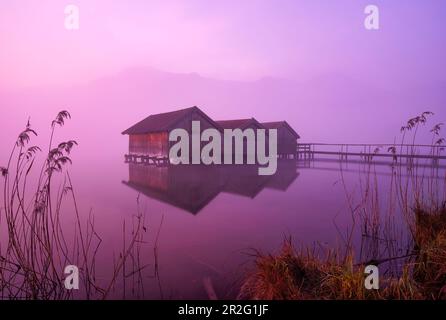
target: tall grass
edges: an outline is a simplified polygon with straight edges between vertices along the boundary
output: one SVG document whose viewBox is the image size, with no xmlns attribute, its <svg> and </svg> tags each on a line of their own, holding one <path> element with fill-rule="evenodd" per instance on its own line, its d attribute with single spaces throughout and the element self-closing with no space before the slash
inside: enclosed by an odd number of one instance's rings
<svg viewBox="0 0 446 320">
<path fill-rule="evenodd" d="M 130 275 L 125 274 L 126 265 L 130 262 L 134 276 L 143 268 L 137 256 L 141 250 L 137 244 L 143 242 L 142 237 L 145 230 L 144 214 L 139 211 L 132 221 L 132 230 L 128 242 L 123 241 L 123 246 L 118 258 L 111 264 L 113 268 L 112 277 L 104 284 L 99 285 L 96 276 L 96 259 L 102 240 L 95 229 L 94 218 L 92 214 L 83 219 L 79 211 L 71 178 L 67 166 L 72 163 L 70 156 L 78 143 L 72 139 L 55 144 L 56 133 L 71 117 L 68 111 L 61 111 L 51 123 L 51 131 L 47 149 L 43 163 L 35 172 L 37 155 L 43 152 L 39 146 L 31 145 L 32 140 L 37 134 L 29 122 L 19 135 L 11 150 L 6 167 L 0 167 L 0 171 L 3 182 L 3 192 L 0 210 L 0 229 L 6 236 L 0 243 L 0 299 L 68 299 L 72 298 L 101 299 L 109 297 L 118 280 L 124 281 Z M 68 265 L 75 265 L 79 267 L 82 291 L 75 297 L 75 291 L 67 290 L 64 286 L 64 268 Z M 73 223 L 67 231 L 62 222 L 74 211 Z M 34 185 L 29 183 L 30 178 L 38 182 Z M 125 223 L 123 233 L 125 237 Z"/>
<path fill-rule="evenodd" d="M 323 259 L 315 252 L 306 248 L 296 249 L 288 238 L 284 243 L 282 249 L 278 255 L 265 255 L 257 253 L 255 270 L 249 275 L 243 284 L 238 298 L 243 299 L 290 300 L 340 299 L 344 300 L 359 299 L 421 299 L 423 296 L 417 285 L 410 277 L 407 269 L 403 269 L 403 275 L 398 279 L 382 279 L 380 283 L 386 286 L 381 290 L 367 290 L 364 285 L 364 265 L 356 265 L 352 255 L 346 257 L 333 250 L 328 251 Z"/>
<path fill-rule="evenodd" d="M 401 139 L 386 151 L 394 155 L 390 167 L 391 175 L 388 184 L 384 185 L 379 180 L 373 159 L 365 160 L 360 169 L 356 193 L 350 191 L 341 166 L 341 177 L 352 222 L 347 232 L 339 234 L 343 244 L 324 253 L 306 248 L 296 249 L 289 240 L 285 241 L 282 251 L 277 255 L 256 254 L 256 265 L 242 286 L 240 297 L 260 299 L 446 299 L 446 177 L 435 158 L 442 154 L 445 140 L 441 137 L 442 124 L 437 124 L 430 131 L 432 138 L 430 153 L 434 159 L 430 165 L 416 158 L 420 151 L 417 144 L 417 138 L 433 113 L 425 112 L 418 116 L 410 119 L 401 129 Z M 364 267 L 370 264 L 380 266 L 381 290 L 366 290 L 364 283 Z M 360 238 L 358 251 L 355 238 L 358 234 Z M 378 148 L 375 153 L 382 152 Z"/>
</svg>

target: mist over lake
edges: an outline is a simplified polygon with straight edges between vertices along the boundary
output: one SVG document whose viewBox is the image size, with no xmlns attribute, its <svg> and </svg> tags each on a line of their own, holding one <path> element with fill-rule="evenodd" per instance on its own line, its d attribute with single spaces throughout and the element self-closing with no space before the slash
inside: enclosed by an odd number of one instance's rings
<svg viewBox="0 0 446 320">
<path fill-rule="evenodd" d="M 200 1 L 182 2 L 77 0 L 80 27 L 67 28 L 65 7 L 56 0 L 19 2 L 6 0 L 0 6 L 0 282 L 4 299 L 294 299 L 444 299 L 444 247 L 446 174 L 443 125 L 446 121 L 446 47 L 442 30 L 446 30 L 446 4 L 439 1 L 377 3 L 381 13 L 379 29 L 364 28 L 364 1 L 298 1 L 214 2 Z M 168 133 L 175 127 L 188 128 L 195 115 L 179 117 L 182 122 L 168 121 L 172 113 L 199 107 L 202 123 L 222 133 L 226 126 L 242 129 L 287 123 L 293 151 L 278 154 L 275 174 L 260 175 L 258 164 L 174 165 L 166 150 Z M 382 290 L 367 290 L 362 286 L 365 266 L 379 266 Z M 80 276 L 79 291 L 67 291 L 63 284 L 66 265 L 77 265 Z M 145 126 L 137 126 L 150 116 L 156 118 Z"/>
</svg>

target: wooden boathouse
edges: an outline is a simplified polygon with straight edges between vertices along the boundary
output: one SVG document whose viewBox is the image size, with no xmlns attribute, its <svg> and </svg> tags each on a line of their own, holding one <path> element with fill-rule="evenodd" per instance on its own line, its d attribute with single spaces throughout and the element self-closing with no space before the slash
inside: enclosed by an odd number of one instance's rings
<svg viewBox="0 0 446 320">
<path fill-rule="evenodd" d="M 214 128 L 221 131 L 222 130 L 217 123 L 210 118 L 202 111 L 197 106 L 170 112 L 152 115 L 137 123 L 121 133 L 129 136 L 129 152 L 126 156 L 126 161 L 130 162 L 159 165 L 164 165 L 169 163 L 169 152 L 171 145 L 175 142 L 169 142 L 169 135 L 170 131 L 179 128 L 185 129 L 190 135 L 192 132 L 192 121 L 199 121 L 202 130 L 210 128 Z"/>
<path fill-rule="evenodd" d="M 214 121 L 199 108 L 195 106 L 193 107 L 170 112 L 151 115 L 121 133 L 129 136 L 129 152 L 125 156 L 126 162 L 147 164 L 160 166 L 169 164 L 169 153 L 170 147 L 175 143 L 169 141 L 169 133 L 173 130 L 179 128 L 185 129 L 190 135 L 192 132 L 192 121 L 200 121 L 200 127 L 202 131 L 209 128 L 214 128 L 223 134 L 224 129 L 239 129 L 243 130 L 250 129 L 254 130 L 259 129 L 278 129 L 278 158 L 290 158 L 296 156 L 297 148 L 297 141 L 300 137 L 296 132 L 286 121 L 261 123 L 254 118 L 229 120 Z M 244 158 L 246 158 L 247 147 L 244 143 Z"/>
<path fill-rule="evenodd" d="M 223 120 L 217 120 L 216 122 L 221 128 L 226 129 L 234 130 L 235 129 L 239 129 L 243 131 L 247 129 L 253 129 L 255 135 L 256 129 L 266 129 L 254 118 L 248 118 L 250 119 L 245 119 Z M 243 158 L 245 164 L 248 157 L 248 149 L 246 140 L 244 140 L 243 145 Z M 233 163 L 235 163 L 236 152 L 235 151 L 235 147 L 234 143 L 232 147 L 233 159 Z M 222 155 L 224 154 L 222 149 Z M 265 145 L 268 146 L 268 143 Z M 254 158 L 255 160 L 255 153 Z"/>
<path fill-rule="evenodd" d="M 279 158 L 297 158 L 297 152 L 298 142 L 297 142 L 300 137 L 298 133 L 285 121 L 280 121 L 276 122 L 265 122 L 260 124 L 266 129 L 277 129 L 277 140 L 278 142 L 277 151 Z"/>
</svg>

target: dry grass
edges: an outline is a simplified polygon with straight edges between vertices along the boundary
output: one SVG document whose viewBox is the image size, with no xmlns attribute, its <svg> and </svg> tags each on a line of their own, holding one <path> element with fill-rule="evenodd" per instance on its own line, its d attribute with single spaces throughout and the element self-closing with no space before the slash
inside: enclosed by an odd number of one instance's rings
<svg viewBox="0 0 446 320">
<path fill-rule="evenodd" d="M 366 290 L 364 283 L 365 277 L 364 270 L 367 263 L 355 264 L 353 250 L 349 248 L 347 253 L 341 255 L 337 252 L 329 251 L 322 255 L 307 249 L 296 250 L 290 240 L 286 240 L 279 254 L 275 255 L 256 253 L 255 269 L 247 278 L 242 286 L 239 297 L 243 299 L 265 299 L 269 300 L 284 299 L 327 299 L 358 300 L 393 299 L 406 300 L 423 299 L 442 300 L 446 299 L 446 204 L 427 210 L 417 206 L 413 211 L 415 219 L 412 243 L 413 248 L 409 254 L 398 258 L 403 260 L 400 275 L 396 277 L 380 277 L 380 290 Z M 379 264 L 394 258 L 377 261 L 372 264 Z"/>
<path fill-rule="evenodd" d="M 389 186 L 383 190 L 378 183 L 375 169 L 372 163 L 366 163 L 365 176 L 360 177 L 360 186 L 361 192 L 358 205 L 354 203 L 354 196 L 348 193 L 341 166 L 341 179 L 346 192 L 348 205 L 352 219 L 352 227 L 342 239 L 345 246 L 337 251 L 331 251 L 321 254 L 305 249 L 296 250 L 289 240 L 285 241 L 281 253 L 274 255 L 256 254 L 255 268 L 247 277 L 241 288 L 239 298 L 252 299 L 397 299 L 405 300 L 422 299 L 446 299 L 446 179 L 434 164 L 427 177 L 415 160 L 406 162 L 395 156 L 392 166 L 392 173 Z M 406 138 L 410 139 L 413 147 L 408 149 L 407 153 L 417 155 L 416 144 L 417 133 L 426 123 L 432 112 L 425 112 L 419 116 L 411 119 L 402 128 L 401 150 Z M 372 264 L 377 265 L 385 262 L 398 268 L 387 273 L 380 272 L 380 290 L 366 290 L 364 283 L 365 277 L 364 270 L 366 265 Z M 432 130 L 432 155 L 437 156 L 442 152 L 444 139 L 439 136 L 442 124 L 437 124 Z M 362 238 L 359 261 L 369 261 L 364 263 L 355 263 L 352 239 L 358 227 Z M 395 221 L 399 213 L 403 219 L 403 226 L 410 239 L 404 240 Z M 380 202 L 383 192 L 388 196 L 388 204 L 384 207 Z M 399 145 L 388 150 L 395 154 Z M 379 258 L 384 251 L 386 258 Z M 395 264 L 396 260 L 402 264 Z"/>
<path fill-rule="evenodd" d="M 421 209 L 416 209 L 416 217 L 415 248 L 417 252 L 413 270 L 413 278 L 422 285 L 422 289 L 425 296 L 430 299 L 446 299 L 446 209 L 444 207 L 432 213 L 427 212 Z"/>
<path fill-rule="evenodd" d="M 418 284 L 411 278 L 409 270 L 405 267 L 402 276 L 397 279 L 380 279 L 381 290 L 367 290 L 364 285 L 365 274 L 363 265 L 354 265 L 352 255 L 345 261 L 339 261 L 336 254 L 329 254 L 324 259 L 318 258 L 316 254 L 307 250 L 296 250 L 288 239 L 284 244 L 281 251 L 277 256 L 257 254 L 255 271 L 248 276 L 242 287 L 239 295 L 239 299 L 282 300 L 313 300 L 317 299 L 330 300 L 336 299 L 341 300 L 412 299 L 423 299 L 424 295 L 420 291 Z"/>
<path fill-rule="evenodd" d="M 145 227 L 144 214 L 138 210 L 137 214 L 132 217 L 131 235 L 123 240 L 122 251 L 114 262 L 110 262 L 113 272 L 111 279 L 105 280 L 105 284 L 96 282 L 96 257 L 102 241 L 95 229 L 94 218 L 91 214 L 84 220 L 78 209 L 75 192 L 66 166 L 71 164 L 70 153 L 78 144 L 72 140 L 54 144 L 56 129 L 63 126 L 71 116 L 67 111 L 61 111 L 51 123 L 51 131 L 47 152 L 43 164 L 37 172 L 37 186 L 30 186 L 28 181 L 33 178 L 32 174 L 36 167 L 36 156 L 43 150 L 37 146 L 29 145 L 36 133 L 31 127 L 29 122 L 14 144 L 6 167 L 0 167 L 2 183 L 2 195 L 0 205 L 0 231 L 5 237 L 0 246 L 0 299 L 62 299 L 79 298 L 92 299 L 96 298 L 104 299 L 110 296 L 121 274 L 125 287 L 125 278 L 132 278 L 138 285 L 138 289 L 143 289 L 141 283 L 143 266 L 139 258 Z M 81 296 L 74 296 L 73 292 L 64 288 L 64 268 L 68 265 L 75 265 L 80 268 Z M 75 220 L 69 229 L 64 228 L 62 221 L 67 218 Z M 130 275 L 126 274 L 126 265 L 131 270 Z M 124 224 L 123 235 L 126 236 Z"/>
</svg>

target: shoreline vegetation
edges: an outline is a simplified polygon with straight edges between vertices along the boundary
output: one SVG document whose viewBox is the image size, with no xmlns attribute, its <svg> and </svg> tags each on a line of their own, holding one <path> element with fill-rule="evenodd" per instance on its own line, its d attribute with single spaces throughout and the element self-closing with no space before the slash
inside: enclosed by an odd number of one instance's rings
<svg viewBox="0 0 446 320">
<path fill-rule="evenodd" d="M 424 166 L 415 161 L 405 162 L 395 157 L 391 166 L 392 174 L 390 184 L 385 191 L 378 184 L 373 164 L 365 164 L 367 173 L 359 177 L 361 189 L 358 203 L 353 202 L 354 196 L 350 194 L 343 178 L 342 167 L 341 174 L 353 225 L 353 230 L 348 231 L 341 248 L 321 251 L 303 247 L 296 247 L 290 239 L 286 239 L 279 254 L 266 254 L 256 251 L 254 268 L 246 276 L 242 283 L 238 299 L 282 300 L 321 299 L 351 299 L 362 300 L 391 299 L 412 300 L 417 299 L 446 300 L 446 177 L 434 165 L 426 175 Z M 432 116 L 432 112 L 425 112 L 421 115 L 411 119 L 401 129 L 401 147 L 408 138 L 415 147 L 418 132 L 427 122 L 428 117 Z M 379 289 L 366 289 L 364 282 L 367 275 L 364 271 L 367 265 L 379 266 Z M 432 153 L 444 144 L 444 139 L 440 137 L 441 123 L 434 126 L 430 132 L 432 136 Z M 361 234 L 361 248 L 359 256 L 352 243 L 355 232 Z M 395 222 L 399 215 L 404 223 L 404 233 L 408 235 L 407 240 L 402 239 L 401 232 Z M 387 152 L 396 154 L 398 143 Z M 388 199 L 382 200 L 382 192 L 388 193 Z M 413 147 L 411 153 L 416 155 L 417 149 Z"/>
<path fill-rule="evenodd" d="M 446 176 L 434 165 L 427 169 L 416 161 L 403 162 L 395 156 L 391 165 L 392 174 L 389 187 L 384 191 L 380 187 L 372 162 L 363 162 L 366 169 L 359 177 L 359 196 L 350 193 L 340 167 L 341 179 L 353 225 L 344 235 L 338 230 L 343 246 L 322 252 L 304 247 L 297 248 L 290 239 L 286 239 L 278 255 L 255 253 L 255 269 L 248 273 L 240 288 L 238 299 L 446 299 Z M 92 214 L 85 217 L 79 214 L 76 196 L 67 167 L 71 162 L 70 153 L 78 144 L 73 140 L 54 144 L 56 129 L 63 126 L 71 116 L 67 111 L 61 111 L 51 124 L 51 132 L 44 162 L 37 172 L 37 186 L 28 184 L 37 165 L 36 155 L 43 151 L 39 146 L 29 146 L 33 136 L 37 135 L 29 122 L 14 144 L 6 167 L 0 167 L 0 178 L 3 179 L 0 212 L 0 230 L 8 239 L 0 247 L 0 299 L 105 299 L 116 296 L 115 289 L 121 290 L 123 298 L 129 297 L 144 298 L 144 280 L 148 277 L 144 269 L 148 266 L 140 257 L 147 229 L 145 215 L 139 206 L 139 195 L 137 199 L 137 210 L 127 228 L 124 220 L 122 231 L 123 241 L 121 250 L 112 259 L 110 276 L 106 279 L 96 271 L 96 263 L 102 240 L 96 231 Z M 424 126 L 432 113 L 426 112 L 410 120 L 402 128 L 401 148 L 407 138 L 413 145 L 411 152 L 416 155 L 415 143 L 418 131 Z M 68 265 L 75 265 L 79 267 L 82 290 L 75 293 L 64 288 L 64 268 Z M 367 290 L 364 285 L 364 268 L 370 264 L 380 266 L 380 290 Z M 444 142 L 440 135 L 442 124 L 438 124 L 431 130 L 433 151 L 437 152 Z M 149 277 L 158 281 L 161 298 L 163 294 L 158 271 L 157 253 L 158 231 L 153 249 L 155 269 Z M 74 226 L 67 232 L 63 221 L 73 211 Z M 355 250 L 354 239 L 358 233 L 361 237 L 361 251 Z M 396 143 L 386 151 L 395 155 L 400 144 Z M 130 286 L 128 297 L 125 289 Z M 383 191 L 387 197 L 383 202 Z M 397 222 L 403 220 L 403 227 Z"/>
<path fill-rule="evenodd" d="M 110 261 L 110 274 L 104 279 L 104 274 L 98 274 L 96 269 L 97 255 L 103 242 L 95 228 L 94 217 L 91 212 L 87 217 L 81 215 L 77 205 L 76 196 L 67 166 L 71 163 L 70 154 L 77 144 L 73 139 L 54 144 L 56 130 L 64 125 L 72 117 L 68 111 L 60 111 L 52 122 L 49 141 L 45 158 L 41 167 L 37 167 L 37 154 L 44 152 L 39 146 L 30 146 L 33 137 L 38 135 L 28 122 L 24 131 L 20 133 L 12 149 L 6 167 L 0 167 L 0 177 L 3 181 L 0 211 L 0 233 L 6 237 L 0 240 L 0 299 L 39 299 L 43 300 L 86 299 L 106 299 L 116 295 L 115 291 L 118 286 L 126 299 L 126 281 L 130 284 L 132 293 L 137 297 L 143 296 L 143 271 L 146 267 L 139 258 L 146 230 L 145 215 L 140 209 L 137 199 L 137 211 L 132 217 L 129 229 L 123 221 L 122 235 L 123 241 L 122 247 Z M 80 290 L 67 290 L 64 285 L 65 267 L 74 264 L 79 271 Z M 37 181 L 36 185 L 28 183 L 32 181 Z M 153 277 L 157 277 L 157 269 Z"/>
<path fill-rule="evenodd" d="M 434 214 L 421 211 L 417 213 L 420 223 L 413 253 L 400 257 L 394 257 L 388 259 L 406 259 L 401 268 L 401 275 L 397 277 L 380 276 L 379 282 L 380 286 L 379 290 L 367 289 L 364 285 L 365 275 L 364 271 L 367 264 L 380 265 L 383 261 L 372 261 L 362 264 L 356 264 L 353 253 L 342 257 L 337 253 L 330 251 L 323 258 L 312 250 L 306 249 L 296 249 L 290 239 L 285 240 L 281 250 L 277 255 L 256 253 L 255 270 L 249 274 L 243 283 L 238 298 L 242 299 L 267 300 L 314 300 L 318 299 L 361 300 L 379 300 L 383 299 L 400 300 L 446 300 L 446 209 L 442 211 Z"/>
</svg>

